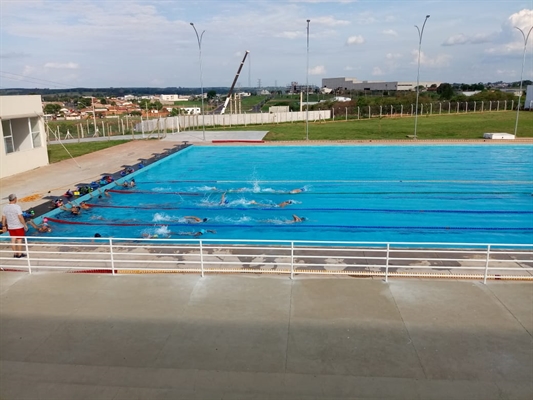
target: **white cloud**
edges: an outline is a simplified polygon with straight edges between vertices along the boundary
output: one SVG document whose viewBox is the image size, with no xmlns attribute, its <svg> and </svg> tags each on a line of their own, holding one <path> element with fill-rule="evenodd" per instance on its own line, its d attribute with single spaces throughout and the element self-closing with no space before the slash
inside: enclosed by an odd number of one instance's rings
<svg viewBox="0 0 533 400">
<path fill-rule="evenodd" d="M 512 28 L 517 27 L 525 31 L 529 29 L 532 25 L 533 17 L 533 10 L 525 9 L 513 14 L 508 18 L 507 25 Z"/>
<path fill-rule="evenodd" d="M 354 70 L 354 68 L 350 66 L 345 66 L 344 69 L 346 71 L 350 71 Z"/>
<path fill-rule="evenodd" d="M 380 76 L 384 74 L 384 73 L 381 69 L 381 68 L 376 66 L 376 67 L 373 68 L 372 73 L 373 76 Z"/>
<path fill-rule="evenodd" d="M 386 35 L 397 36 L 398 36 L 398 34 L 395 30 L 389 29 L 385 30 L 383 30 L 382 33 Z"/>
<path fill-rule="evenodd" d="M 397 59 L 398 59 L 402 57 L 402 55 L 398 53 L 387 53 L 386 56 L 386 58 L 390 60 Z"/>
<path fill-rule="evenodd" d="M 428 67 L 437 68 L 444 67 L 449 65 L 449 61 L 451 58 L 451 56 L 446 54 L 440 54 L 433 58 L 428 57 L 425 53 L 421 51 L 420 54 L 420 64 Z M 418 64 L 418 51 L 414 49 L 411 53 L 413 56 L 413 64 Z"/>
<path fill-rule="evenodd" d="M 365 42 L 365 39 L 360 35 L 355 35 L 357 36 L 352 36 L 347 39 L 346 44 L 347 45 L 356 45 L 361 44 Z"/>
<path fill-rule="evenodd" d="M 328 16 L 323 16 L 325 17 L 320 17 L 311 19 L 310 23 L 311 25 L 316 24 L 318 24 L 328 26 L 342 26 L 349 25 L 351 21 L 335 19 L 334 17 Z"/>
<path fill-rule="evenodd" d="M 323 75 L 327 73 L 327 72 L 324 66 L 322 65 L 320 65 L 309 69 L 309 74 L 312 75 Z"/>
<path fill-rule="evenodd" d="M 449 37 L 442 44 L 442 46 L 449 46 L 469 44 L 478 44 L 490 42 L 492 40 L 493 34 L 476 34 L 470 37 L 466 35 L 462 34 L 456 34 L 458 35 L 453 35 Z"/>
<path fill-rule="evenodd" d="M 275 37 L 277 37 L 289 39 L 294 39 L 304 37 L 306 36 L 306 32 L 300 31 L 285 31 L 276 34 Z"/>
<path fill-rule="evenodd" d="M 44 68 L 63 69 L 78 69 L 79 67 L 80 66 L 76 63 L 71 62 L 65 63 L 57 63 L 49 62 L 44 64 Z"/>
<path fill-rule="evenodd" d="M 447 46 L 460 45 L 468 43 L 468 38 L 463 34 L 459 34 L 448 37 L 442 44 L 443 46 Z"/>
</svg>

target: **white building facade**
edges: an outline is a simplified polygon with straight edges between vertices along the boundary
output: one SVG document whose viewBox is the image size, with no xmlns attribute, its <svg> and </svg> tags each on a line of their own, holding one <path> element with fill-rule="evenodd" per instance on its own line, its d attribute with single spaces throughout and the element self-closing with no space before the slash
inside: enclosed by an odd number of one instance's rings
<svg viewBox="0 0 533 400">
<path fill-rule="evenodd" d="M 0 178 L 7 177 L 49 164 L 41 96 L 35 95 L 26 96 L 0 96 L 0 115 L 2 140 L 0 146 Z"/>
<path fill-rule="evenodd" d="M 393 81 L 389 82 L 381 81 L 361 81 L 355 78 L 350 78 L 341 77 L 337 78 L 322 78 L 322 88 L 325 88 L 333 90 L 340 88 L 347 91 L 407 91 L 416 90 L 416 82 L 403 82 Z M 439 86 L 442 82 L 432 81 L 428 81 L 424 82 L 419 82 L 419 85 L 428 88 L 434 85 Z"/>
</svg>

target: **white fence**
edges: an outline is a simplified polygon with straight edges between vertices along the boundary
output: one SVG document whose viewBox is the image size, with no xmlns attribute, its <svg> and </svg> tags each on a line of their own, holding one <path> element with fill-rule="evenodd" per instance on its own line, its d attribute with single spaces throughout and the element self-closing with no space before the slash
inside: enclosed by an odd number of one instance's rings
<svg viewBox="0 0 533 400">
<path fill-rule="evenodd" d="M 253 125 L 272 124 L 286 122 L 290 122 L 305 121 L 308 113 L 304 112 L 270 113 L 225 114 L 185 115 L 143 121 L 135 125 L 135 131 L 140 132 L 148 132 L 157 130 L 178 132 L 181 130 L 201 128 L 204 124 L 208 127 L 242 125 Z M 308 114 L 309 121 L 317 121 L 331 119 L 331 110 L 321 110 L 319 111 L 309 111 Z"/>
<path fill-rule="evenodd" d="M 533 280 L 533 245 L 450 243 L 370 242 L 280 241 L 202 239 L 197 238 L 183 239 L 60 238 L 50 237 L 25 237 L 21 246 L 26 258 L 14 258 L 9 236 L 0 236 L 0 258 L 3 271 L 11 270 L 32 272 L 51 271 L 109 273 L 114 275 L 152 273 L 197 273 L 203 276 L 207 273 L 287 274 L 292 278 L 296 275 L 346 275 L 354 277 L 376 277 L 386 279 L 397 277 L 424 277 L 488 280 Z"/>
</svg>

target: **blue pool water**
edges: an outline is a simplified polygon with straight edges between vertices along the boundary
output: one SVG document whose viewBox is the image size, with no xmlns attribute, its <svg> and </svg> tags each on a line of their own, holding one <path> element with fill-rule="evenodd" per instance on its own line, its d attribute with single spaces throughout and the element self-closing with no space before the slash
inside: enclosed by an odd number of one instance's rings
<svg viewBox="0 0 533 400">
<path fill-rule="evenodd" d="M 97 232 L 103 236 L 122 237 L 140 237 L 145 233 L 176 237 L 204 229 L 217 232 L 203 234 L 203 238 L 317 240 L 458 242 L 495 243 L 533 243 L 533 146 L 503 145 L 468 146 L 361 146 L 191 147 L 139 171 L 136 177 L 137 187 L 113 193 L 111 198 L 93 199 L 88 202 L 96 206 L 76 217 L 63 212 L 54 217 L 71 222 L 84 222 L 76 225 L 53 222 L 54 236 L 92 236 Z M 209 220 L 200 224 L 188 224 L 183 216 L 197 216 Z M 290 223 L 294 214 L 307 219 L 300 223 Z M 281 208 L 278 204 L 289 200 L 293 203 Z M 227 203 L 219 204 L 224 191 Z M 300 193 L 289 193 L 294 189 L 305 189 Z"/>
</svg>

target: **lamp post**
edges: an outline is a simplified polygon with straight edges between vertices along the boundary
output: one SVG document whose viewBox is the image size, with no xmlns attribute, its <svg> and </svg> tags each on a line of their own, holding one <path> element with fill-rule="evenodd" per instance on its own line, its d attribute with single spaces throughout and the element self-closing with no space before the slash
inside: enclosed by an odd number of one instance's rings
<svg viewBox="0 0 533 400">
<path fill-rule="evenodd" d="M 424 22 L 421 30 L 418 26 L 414 25 L 417 29 L 419 37 L 418 60 L 417 80 L 416 95 L 415 117 L 414 138 L 416 141 L 417 137 L 417 126 L 418 112 L 419 90 L 419 83 L 420 67 L 421 51 L 422 35 L 423 37 L 424 28 L 428 18 L 430 17 L 430 15 L 426 15 Z"/>
<path fill-rule="evenodd" d="M 308 116 L 309 106 L 309 29 L 310 19 L 307 19 L 307 58 L 306 79 L 306 139 L 308 142 L 309 138 L 309 120 Z"/>
<path fill-rule="evenodd" d="M 517 27 L 514 27 L 521 32 L 524 41 L 523 58 L 521 73 L 520 80 L 520 89 L 517 110 L 516 119 L 514 133 L 516 139 L 519 117 L 519 113 L 521 102 L 522 92 L 523 74 L 526 54 L 527 44 L 529 37 L 530 34 L 533 29 L 533 25 L 526 35 L 523 30 Z"/>
<path fill-rule="evenodd" d="M 205 32 L 205 30 L 199 35 L 193 22 L 189 23 L 193 28 L 195 32 L 197 38 L 199 50 L 199 55 L 200 73 L 201 95 L 201 109 L 202 115 L 203 135 L 203 139 L 205 142 L 205 124 L 204 101 L 203 81 L 202 66 L 202 53 L 201 46 L 203 35 Z"/>
</svg>

